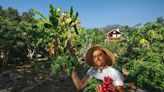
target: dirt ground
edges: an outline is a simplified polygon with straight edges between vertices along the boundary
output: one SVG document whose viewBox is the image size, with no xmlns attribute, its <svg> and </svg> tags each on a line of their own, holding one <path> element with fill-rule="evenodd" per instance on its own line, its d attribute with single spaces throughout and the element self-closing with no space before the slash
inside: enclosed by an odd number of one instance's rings
<svg viewBox="0 0 164 92">
<path fill-rule="evenodd" d="M 65 77 L 61 75 L 55 76 L 52 73 L 51 75 L 50 69 L 48 69 L 41 65 L 34 65 L 36 66 L 28 65 L 25 65 L 21 66 L 17 66 L 10 68 L 12 67 L 2 68 L 1 66 L 0 73 L 0 92 L 76 92 L 76 91 L 69 76 Z"/>
</svg>

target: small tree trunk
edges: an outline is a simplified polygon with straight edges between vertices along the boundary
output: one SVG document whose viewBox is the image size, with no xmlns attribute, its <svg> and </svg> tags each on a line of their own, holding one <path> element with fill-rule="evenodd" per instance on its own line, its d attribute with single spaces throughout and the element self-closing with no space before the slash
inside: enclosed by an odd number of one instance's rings
<svg viewBox="0 0 164 92">
<path fill-rule="evenodd" d="M 28 54 L 27 56 L 31 61 L 33 58 L 35 50 L 32 51 L 31 49 L 28 49 Z"/>
</svg>

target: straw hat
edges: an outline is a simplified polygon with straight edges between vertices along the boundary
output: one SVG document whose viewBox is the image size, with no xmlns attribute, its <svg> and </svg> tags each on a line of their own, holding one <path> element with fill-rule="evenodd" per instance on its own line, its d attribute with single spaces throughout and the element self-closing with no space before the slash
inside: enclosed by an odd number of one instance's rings
<svg viewBox="0 0 164 92">
<path fill-rule="evenodd" d="M 111 51 L 104 47 L 100 45 L 96 45 L 94 46 L 93 46 L 89 49 L 88 50 L 86 54 L 86 61 L 89 66 L 94 66 L 93 55 L 93 51 L 98 49 L 104 51 L 108 57 L 107 62 L 107 64 L 111 65 L 112 64 L 115 62 L 115 57 L 113 53 Z"/>
</svg>

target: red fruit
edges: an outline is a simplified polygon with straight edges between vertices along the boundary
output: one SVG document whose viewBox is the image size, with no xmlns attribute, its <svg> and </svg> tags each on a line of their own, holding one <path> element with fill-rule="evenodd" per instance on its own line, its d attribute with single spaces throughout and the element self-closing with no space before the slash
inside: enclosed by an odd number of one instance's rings
<svg viewBox="0 0 164 92">
<path fill-rule="evenodd" d="M 102 87 L 106 87 L 106 85 L 104 84 L 102 84 Z"/>
<path fill-rule="evenodd" d="M 102 92 L 114 92 L 114 88 L 112 82 L 113 82 L 111 78 L 109 77 L 104 77 L 104 81 L 101 85 L 102 87 Z"/>
<path fill-rule="evenodd" d="M 104 85 L 108 85 L 109 83 L 104 81 L 103 83 Z"/>
<path fill-rule="evenodd" d="M 102 88 L 103 92 L 104 91 L 108 90 L 106 88 Z"/>
</svg>

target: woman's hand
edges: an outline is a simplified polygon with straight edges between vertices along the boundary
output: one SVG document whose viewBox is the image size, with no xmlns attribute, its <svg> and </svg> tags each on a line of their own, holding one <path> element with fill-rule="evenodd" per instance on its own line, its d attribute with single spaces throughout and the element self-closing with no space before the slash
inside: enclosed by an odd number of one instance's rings
<svg viewBox="0 0 164 92">
<path fill-rule="evenodd" d="M 97 92 L 101 92 L 102 88 L 101 89 L 101 85 L 97 85 L 95 89 L 96 91 Z"/>
</svg>

